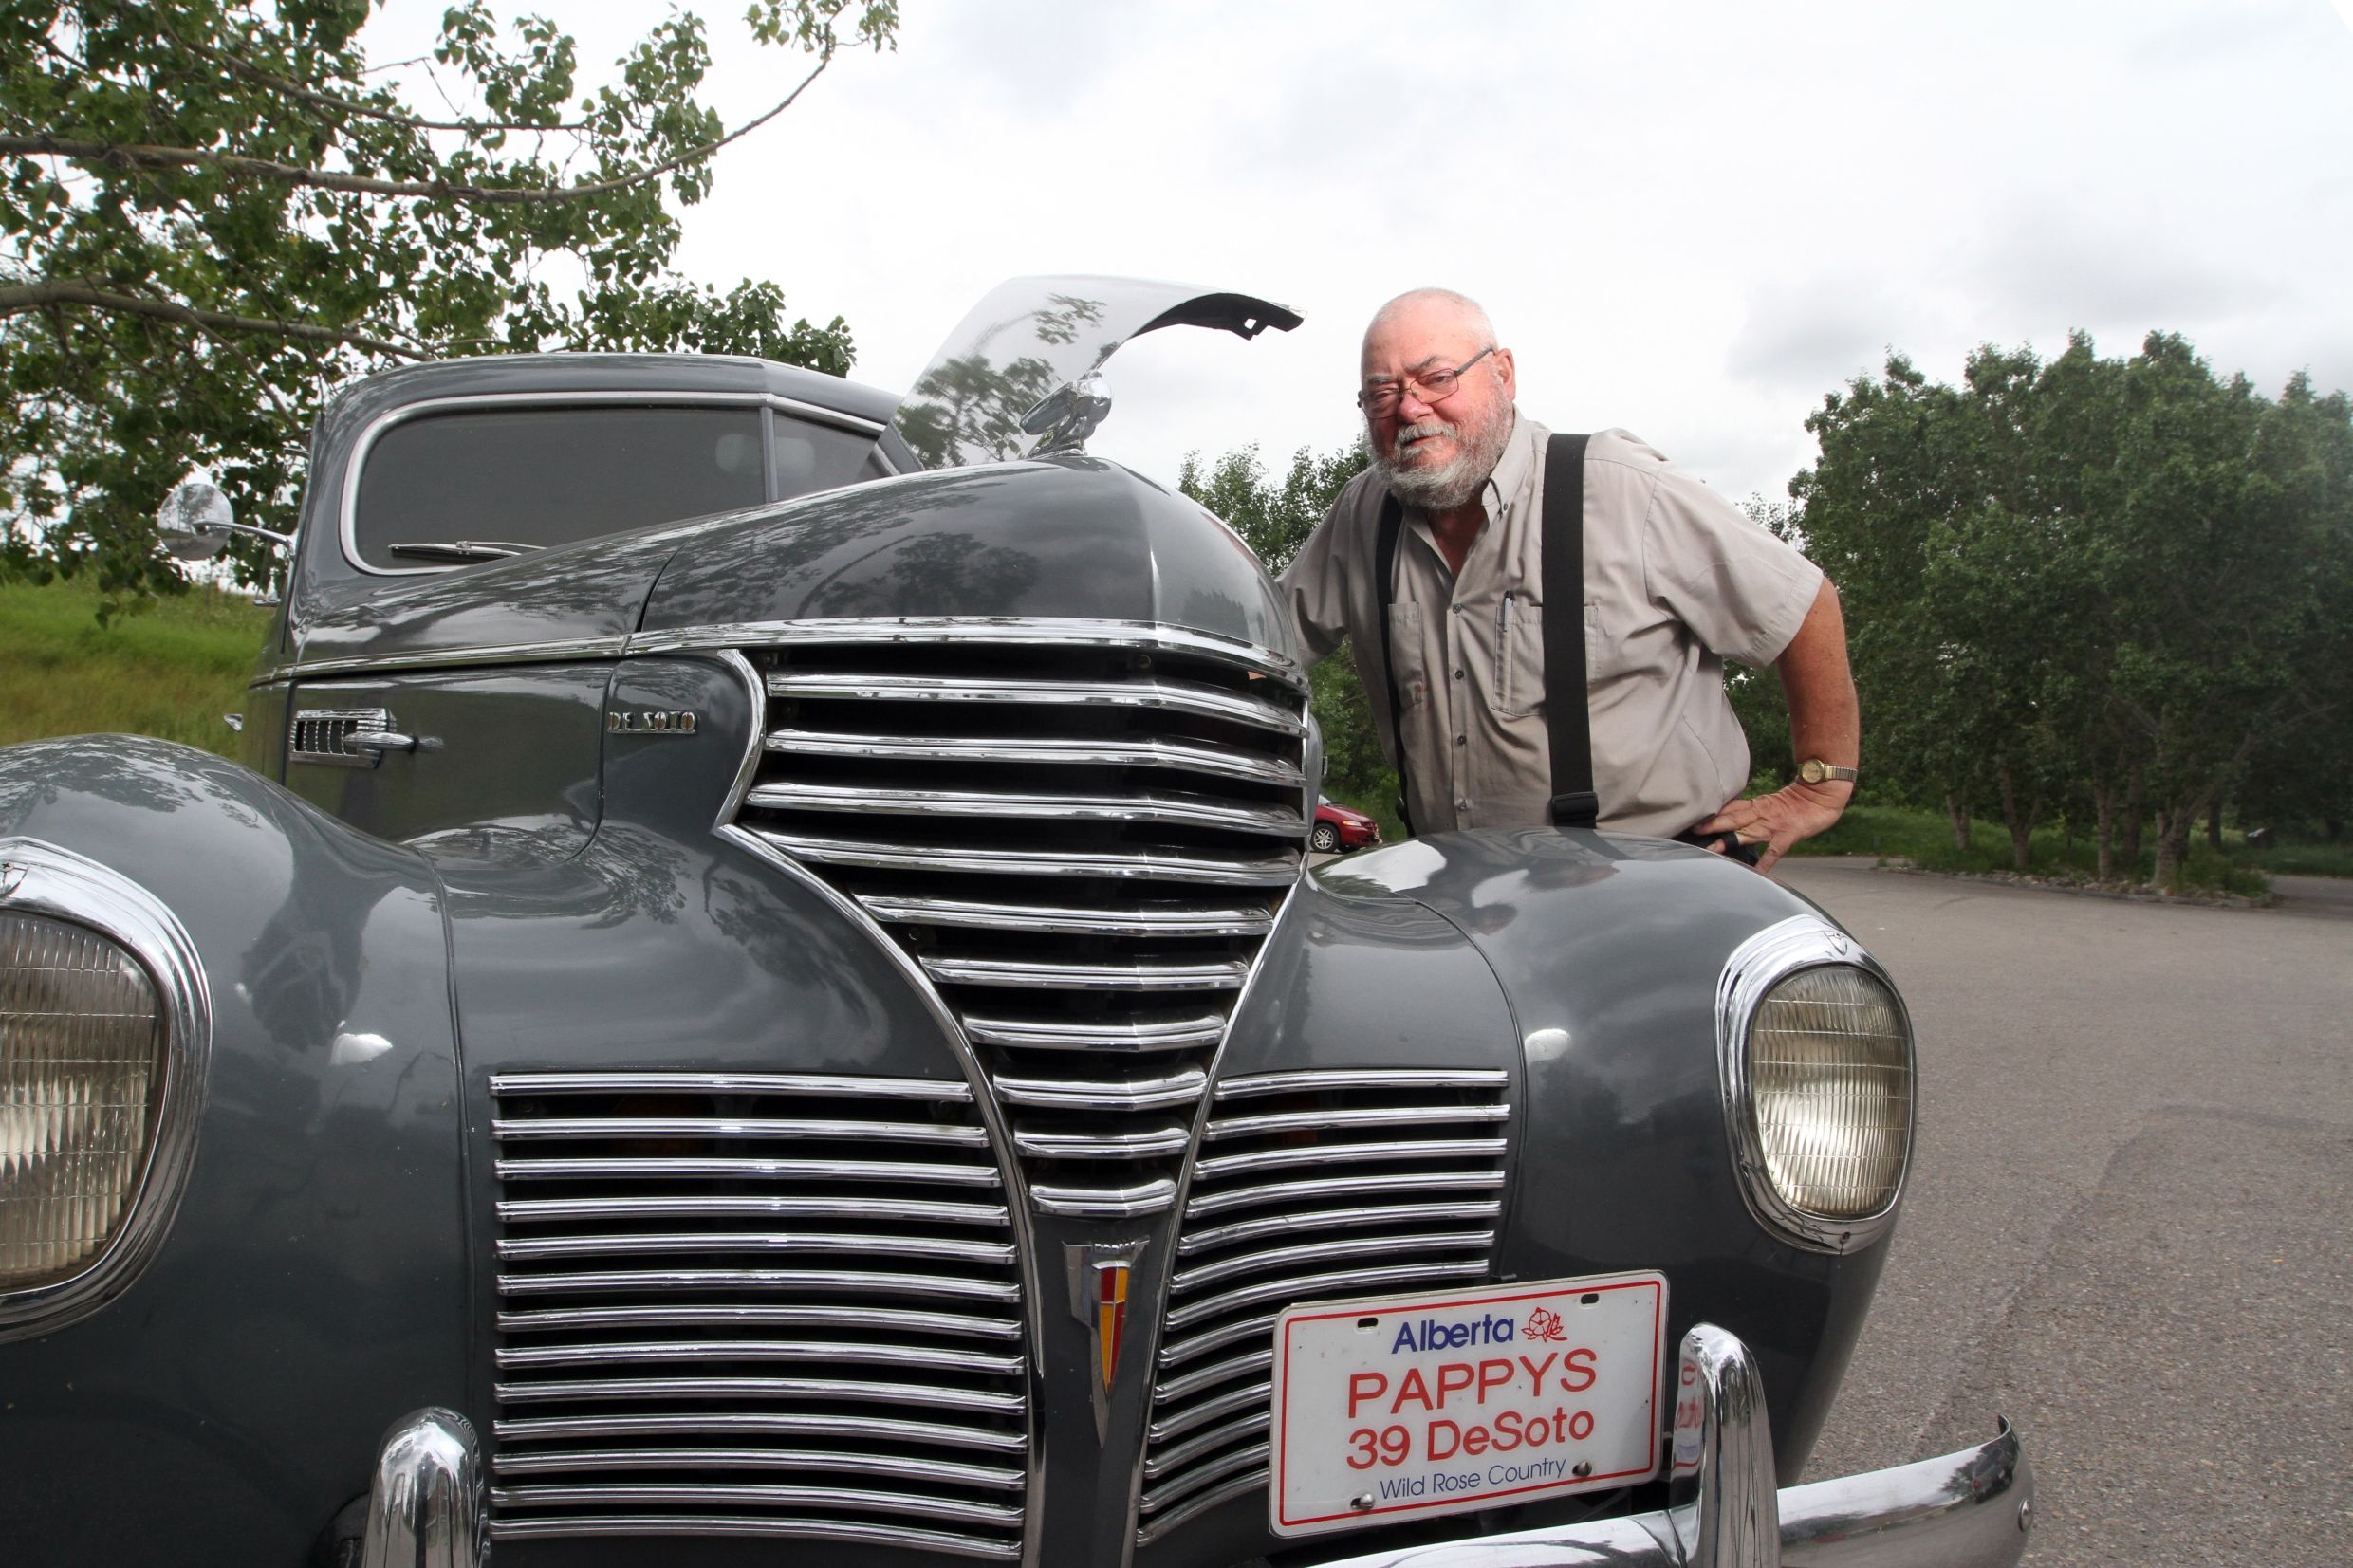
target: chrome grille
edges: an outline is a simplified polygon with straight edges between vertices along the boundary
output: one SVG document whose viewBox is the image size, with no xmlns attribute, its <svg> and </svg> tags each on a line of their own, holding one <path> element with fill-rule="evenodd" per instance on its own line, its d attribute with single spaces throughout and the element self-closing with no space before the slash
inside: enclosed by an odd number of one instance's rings
<svg viewBox="0 0 2353 1568">
<path fill-rule="evenodd" d="M 356 733 L 386 733 L 394 728 L 391 712 L 381 708 L 305 710 L 294 712 L 289 722 L 289 756 L 292 761 L 373 768 L 381 762 L 382 753 L 352 747 L 348 740 Z"/>
<path fill-rule="evenodd" d="M 1263 650 L 1196 633 L 1120 623 L 949 619 L 805 622 L 778 629 L 774 645 L 744 651 L 763 675 L 770 726 L 736 825 L 808 866 L 859 904 L 901 944 L 956 1014 L 1006 1108 L 1033 1203 L 1046 1211 L 1111 1217 L 1167 1208 L 1213 1052 L 1301 861 L 1306 829 L 1305 684 L 1293 667 Z"/>
<path fill-rule="evenodd" d="M 1207 1508 L 1267 1485 L 1272 1327 L 1282 1309 L 1305 1301 L 1454 1287 L 1491 1277 L 1506 1173 L 1509 1075 L 1500 1070 L 1341 1070 L 1261 1074 L 1221 1081 L 1185 1200 L 1155 1382 L 1139 1516 L 1139 1544 L 1149 1544 Z"/>
<path fill-rule="evenodd" d="M 498 1296 L 491 1504 L 493 1535 L 742 1535 L 872 1543 L 965 1557 L 1014 1559 L 1022 1542 L 1028 1430 L 1023 1297 L 1011 1215 L 970 1089 L 961 1083 L 840 1076 L 626 1072 L 494 1075 Z"/>
</svg>

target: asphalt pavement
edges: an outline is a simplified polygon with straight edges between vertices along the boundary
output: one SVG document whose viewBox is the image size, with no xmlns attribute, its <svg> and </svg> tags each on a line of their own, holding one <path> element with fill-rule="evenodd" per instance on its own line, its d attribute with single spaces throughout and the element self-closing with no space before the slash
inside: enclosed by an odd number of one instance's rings
<svg viewBox="0 0 2353 1568">
<path fill-rule="evenodd" d="M 2353 1501 L 2339 1481 L 2353 1448 L 2353 1269 L 2344 1233 L 2353 1211 L 2353 886 L 2287 877 L 2276 908 L 2255 911 L 2124 901 L 1873 869 L 1867 860 L 1786 860 L 1775 875 L 1834 913 L 1889 967 L 1914 1013 L 1921 1062 L 1920 1145 L 1901 1222 L 1873 1315 L 1808 1475 L 1845 1473 L 1946 1451 L 1991 1435 L 1997 1411 L 2020 1427 L 2038 1472 L 2037 1523 L 2026 1560 L 2036 1565 L 2257 1562 L 2275 1565 L 2353 1564 Z"/>
</svg>

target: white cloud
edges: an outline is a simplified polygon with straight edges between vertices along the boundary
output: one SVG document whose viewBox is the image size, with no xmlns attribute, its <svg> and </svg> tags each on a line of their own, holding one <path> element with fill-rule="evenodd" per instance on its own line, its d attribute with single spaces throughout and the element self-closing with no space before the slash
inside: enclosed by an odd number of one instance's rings
<svg viewBox="0 0 2353 1568">
<path fill-rule="evenodd" d="M 2325 388 L 2353 383 L 2353 297 L 2341 285 L 2353 230 L 2353 34 L 2315 0 L 1897 6 L 1861 0 L 1764 7 L 1715 0 L 1646 8 L 1528 3 L 1449 8 L 1380 0 L 1346 8 L 1048 0 L 1017 8 L 909 4 L 896 54 L 843 56 L 800 105 L 723 157 L 713 200 L 687 214 L 683 265 L 715 284 L 772 275 L 799 312 L 850 321 L 864 381 L 903 388 L 973 300 L 1013 272 L 1119 271 L 1252 290 L 1305 310 L 1308 323 L 1287 339 L 1173 332 L 1134 344 L 1110 369 L 1118 409 L 1095 448 L 1167 480 L 1187 450 L 1333 448 L 1355 434 L 1348 396 L 1362 321 L 1399 288 L 1437 281 L 1481 297 L 1518 355 L 1528 410 L 1562 429 L 1626 424 L 1731 495 L 1777 495 L 1812 449 L 1802 424 L 1825 393 L 1897 348 L 1942 378 L 1979 341 L 2060 347 L 2073 326 L 2123 353 L 2151 326 L 2182 332 L 2217 364 L 2272 390 L 2302 365 Z M 789 57 L 743 43 L 730 6 L 713 6 L 713 97 L 732 123 L 773 101 L 795 73 Z M 612 58 L 645 24 L 641 6 L 578 0 L 560 9 L 589 64 Z M 376 58 L 416 52 L 442 0 L 395 0 L 368 35 Z"/>
</svg>

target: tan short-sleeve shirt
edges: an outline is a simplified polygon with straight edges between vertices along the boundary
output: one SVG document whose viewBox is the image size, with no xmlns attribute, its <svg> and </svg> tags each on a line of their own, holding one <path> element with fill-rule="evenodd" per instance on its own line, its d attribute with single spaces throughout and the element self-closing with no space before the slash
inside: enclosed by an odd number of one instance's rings
<svg viewBox="0 0 2353 1568">
<path fill-rule="evenodd" d="M 1724 660 L 1763 667 L 1777 658 L 1799 629 L 1824 580 L 1813 563 L 1622 429 L 1592 435 L 1584 470 L 1584 627 L 1594 774 L 1604 827 L 1671 837 L 1712 815 L 1748 784 L 1750 751 L 1723 687 Z M 1422 510 L 1406 507 L 1397 557 L 1391 632 L 1410 816 L 1418 831 L 1544 824 L 1552 792 L 1546 712 L 1541 513 L 1546 429 L 1521 416 L 1485 489 L 1487 520 L 1456 576 L 1445 563 Z M 1350 483 L 1280 581 L 1311 659 L 1320 659 L 1353 632 L 1353 655 L 1391 760 L 1400 754 L 1388 711 L 1373 568 L 1384 486 L 1370 470 Z"/>
</svg>

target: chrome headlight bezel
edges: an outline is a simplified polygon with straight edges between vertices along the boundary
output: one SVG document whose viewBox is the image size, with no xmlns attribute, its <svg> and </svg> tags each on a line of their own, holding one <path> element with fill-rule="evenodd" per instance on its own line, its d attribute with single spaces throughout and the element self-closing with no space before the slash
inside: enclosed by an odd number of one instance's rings
<svg viewBox="0 0 2353 1568">
<path fill-rule="evenodd" d="M 185 1190 L 194 1157 L 211 1049 L 212 1007 L 208 982 L 195 944 L 171 909 L 145 888 L 110 868 L 55 845 L 30 839 L 0 839 L 0 909 L 81 926 L 122 949 L 147 973 L 166 1032 L 153 1134 L 120 1224 L 109 1244 L 74 1275 L 0 1293 L 0 1342 L 46 1334 L 97 1311 L 130 1286 L 157 1250 Z"/>
<path fill-rule="evenodd" d="M 1750 936 L 1730 956 L 1718 980 L 1715 1013 L 1720 1088 L 1727 1131 L 1743 1197 L 1752 1216 L 1769 1230 L 1807 1250 L 1837 1254 L 1852 1252 L 1880 1240 L 1894 1223 L 1917 1147 L 1918 1079 L 1915 1032 L 1901 994 L 1881 966 L 1851 937 L 1825 917 L 1808 914 L 1783 920 Z M 1781 1192 L 1771 1174 L 1759 1127 L 1751 1063 L 1751 1037 L 1760 1007 L 1777 986 L 1803 970 L 1827 967 L 1858 968 L 1884 987 L 1902 1024 L 1907 1081 L 1903 1154 L 1885 1206 L 1860 1217 L 1825 1216 L 1799 1207 Z"/>
</svg>

